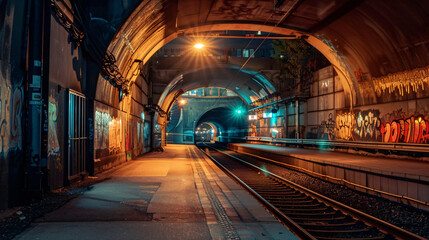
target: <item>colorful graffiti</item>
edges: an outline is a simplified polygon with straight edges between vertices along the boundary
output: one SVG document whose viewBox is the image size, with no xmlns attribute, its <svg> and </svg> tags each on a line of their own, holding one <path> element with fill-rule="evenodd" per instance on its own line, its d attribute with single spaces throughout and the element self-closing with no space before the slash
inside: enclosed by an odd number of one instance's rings
<svg viewBox="0 0 429 240">
<path fill-rule="evenodd" d="M 382 124 L 380 131 L 382 135 L 382 141 L 387 143 L 388 142 L 396 143 L 400 142 L 405 143 L 422 143 L 426 144 L 429 143 L 429 121 L 422 116 L 415 116 L 411 116 L 406 118 L 396 119 Z"/>
<path fill-rule="evenodd" d="M 408 71 L 392 74 L 385 76 L 377 78 L 373 78 L 372 81 L 374 84 L 376 94 L 380 96 L 383 92 L 388 91 L 388 93 L 391 93 L 397 89 L 402 97 L 405 93 L 409 94 L 412 92 L 417 92 L 420 88 L 423 92 L 425 89 L 425 85 L 427 86 L 429 83 L 429 66 L 426 67 L 415 69 Z"/>
<path fill-rule="evenodd" d="M 113 110 L 107 112 L 96 110 L 95 115 L 95 137 L 94 135 L 95 149 L 108 150 L 109 154 L 117 153 L 122 150 L 126 150 L 126 138 L 128 138 L 126 126 L 127 126 L 127 121 L 124 113 Z"/>
<path fill-rule="evenodd" d="M 323 128 L 323 134 L 325 139 L 326 139 L 325 135 L 326 137 L 327 135 L 327 139 L 332 140 L 334 139 L 335 135 L 335 122 L 333 119 L 333 115 L 334 114 L 330 113 L 327 121 L 323 121 L 322 120 L 321 125 Z"/>
<path fill-rule="evenodd" d="M 120 151 L 122 146 L 123 141 L 124 137 L 123 130 L 123 124 L 121 119 L 119 119 L 119 120 L 115 118 L 109 123 L 109 131 L 108 129 L 109 135 L 109 152 L 112 153 L 116 153 Z"/>
<path fill-rule="evenodd" d="M 348 140 L 352 139 L 353 135 L 353 128 L 355 121 L 355 115 L 352 113 L 345 113 L 341 114 L 337 114 L 335 124 L 335 137 L 338 139 Z"/>
<path fill-rule="evenodd" d="M 57 134 L 57 106 L 55 102 L 55 99 L 51 96 L 50 95 L 49 100 L 48 113 L 49 111 L 48 120 L 48 157 L 52 155 L 56 155 L 60 154 L 60 149 L 59 142 Z"/>
<path fill-rule="evenodd" d="M 356 121 L 356 126 L 354 130 L 355 134 L 355 139 L 359 140 L 374 141 L 379 140 L 381 136 L 379 131 L 381 123 L 380 118 L 380 112 L 377 110 L 369 110 L 365 111 L 361 111 L 356 115 L 358 115 Z"/>
<path fill-rule="evenodd" d="M 23 94 L 23 86 L 11 87 L 10 80 L 4 79 L 0 74 L 0 128 L 1 146 L 0 153 L 6 153 L 12 149 L 22 149 L 22 128 L 21 124 L 22 118 Z"/>
<path fill-rule="evenodd" d="M 97 111 L 95 113 L 95 134 L 94 138 L 95 146 L 96 149 L 108 149 L 109 147 L 109 124 L 111 121 L 111 117 L 109 113 Z"/>
<path fill-rule="evenodd" d="M 258 136 L 257 130 L 257 126 L 255 124 L 251 123 L 250 134 L 250 136 Z"/>
</svg>

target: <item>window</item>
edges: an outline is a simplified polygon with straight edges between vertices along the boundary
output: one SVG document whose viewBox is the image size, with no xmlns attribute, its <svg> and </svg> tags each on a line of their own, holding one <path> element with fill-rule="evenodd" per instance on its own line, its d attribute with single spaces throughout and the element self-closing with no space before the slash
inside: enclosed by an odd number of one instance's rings
<svg viewBox="0 0 429 240">
<path fill-rule="evenodd" d="M 249 50 L 247 49 L 243 49 L 243 57 L 249 57 Z"/>
<path fill-rule="evenodd" d="M 223 89 L 219 89 L 219 94 L 220 92 L 219 96 L 226 96 L 227 92 L 227 90 L 222 88 Z"/>
<path fill-rule="evenodd" d="M 227 90 L 227 96 L 236 96 L 238 95 L 234 92 L 230 90 Z"/>
<path fill-rule="evenodd" d="M 204 96 L 204 89 L 202 88 L 198 89 L 196 91 L 196 96 Z"/>
<path fill-rule="evenodd" d="M 237 57 L 241 57 L 242 56 L 242 52 L 241 49 L 237 49 Z"/>
</svg>

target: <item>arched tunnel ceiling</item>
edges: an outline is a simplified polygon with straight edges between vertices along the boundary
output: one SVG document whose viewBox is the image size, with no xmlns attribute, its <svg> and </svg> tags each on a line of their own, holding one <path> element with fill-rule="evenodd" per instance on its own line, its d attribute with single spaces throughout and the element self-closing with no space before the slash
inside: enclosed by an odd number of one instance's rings
<svg viewBox="0 0 429 240">
<path fill-rule="evenodd" d="M 283 3 L 275 9 L 272 0 L 203 0 L 199 1 L 189 0 L 149 0 L 141 2 L 124 22 L 109 45 L 109 50 L 116 56 L 119 69 L 127 79 L 132 79 L 137 69 L 136 61 L 146 62 L 159 48 L 178 36 L 203 32 L 230 30 L 262 31 L 299 36 L 305 35 L 305 39 L 323 53 L 336 69 L 343 84 L 353 101 L 360 94 L 355 72 L 362 71 L 370 78 L 429 65 L 429 49 L 429 2 L 418 0 L 340 0 L 336 1 L 326 0 L 304 0 L 278 1 Z"/>
<path fill-rule="evenodd" d="M 422 67 L 429 65 L 429 1 L 397 0 L 382 1 L 377 0 L 375 1 L 365 1 L 354 10 L 344 16 L 339 20 L 320 30 L 317 33 L 331 40 L 339 52 L 346 57 L 348 63 L 356 70 L 360 69 L 374 77 L 378 77 L 397 72 Z"/>
<path fill-rule="evenodd" d="M 191 90 L 204 87 L 218 87 L 230 89 L 238 94 L 246 103 L 250 103 L 252 97 L 258 99 L 275 92 L 275 90 L 270 81 L 260 74 L 254 71 L 247 69 L 243 69 L 239 71 L 241 66 L 237 66 L 224 64 L 224 66 L 212 67 L 196 69 L 182 74 L 172 81 L 166 88 L 158 102 L 159 106 L 167 112 L 173 101 L 182 93 Z"/>
<path fill-rule="evenodd" d="M 197 121 L 196 126 L 197 126 L 205 122 L 210 123 L 214 125 L 224 131 L 234 127 L 238 127 L 242 128 L 246 126 L 246 117 L 244 116 L 236 116 L 234 112 L 232 109 L 223 107 L 218 107 L 220 108 L 215 108 L 208 111 L 201 116 Z"/>
</svg>

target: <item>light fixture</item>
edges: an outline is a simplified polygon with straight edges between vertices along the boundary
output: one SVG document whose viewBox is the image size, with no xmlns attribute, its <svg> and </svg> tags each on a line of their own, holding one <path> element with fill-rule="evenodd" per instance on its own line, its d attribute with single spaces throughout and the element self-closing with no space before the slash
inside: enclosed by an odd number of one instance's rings
<svg viewBox="0 0 429 240">
<path fill-rule="evenodd" d="M 183 106 L 183 105 L 187 104 L 187 101 L 185 99 L 181 99 L 179 102 L 179 105 Z"/>
<path fill-rule="evenodd" d="M 200 43 L 198 43 L 194 45 L 195 48 L 200 49 L 204 47 L 204 44 Z"/>
</svg>

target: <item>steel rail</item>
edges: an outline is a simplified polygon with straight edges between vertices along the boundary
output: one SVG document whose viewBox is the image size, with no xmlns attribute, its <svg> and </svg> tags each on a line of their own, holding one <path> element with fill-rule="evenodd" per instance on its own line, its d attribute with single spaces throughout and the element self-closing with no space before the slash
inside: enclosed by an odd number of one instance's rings
<svg viewBox="0 0 429 240">
<path fill-rule="evenodd" d="M 296 171 L 327 181 L 337 184 L 343 185 L 348 187 L 352 186 L 354 190 L 365 189 L 363 190 L 369 191 L 376 195 L 381 196 L 387 196 L 411 202 L 418 206 L 425 207 L 429 207 L 429 202 L 426 202 L 412 198 L 407 196 L 399 195 L 383 191 L 373 188 L 368 187 L 348 181 L 344 179 L 332 177 L 332 176 L 311 171 L 307 169 L 289 164 L 268 158 L 264 157 L 238 150 L 234 150 L 235 152 L 253 157 L 258 158 L 262 161 L 266 161 L 266 162 Z M 421 181 L 423 184 L 427 182 Z M 410 180 L 418 181 L 414 179 Z M 402 200 L 401 203 L 405 203 Z M 364 192 L 366 191 L 361 191 Z"/>
<path fill-rule="evenodd" d="M 210 155 L 204 151 L 199 148 L 198 149 L 202 152 L 228 175 L 234 179 L 237 182 L 245 189 L 254 197 L 264 206 L 281 222 L 287 227 L 295 234 L 302 239 L 308 239 L 315 240 L 316 238 L 307 231 L 286 215 L 265 199 L 243 181 L 230 171 L 224 166 Z"/>
<path fill-rule="evenodd" d="M 346 205 L 313 191 L 293 182 L 259 167 L 239 158 L 212 147 L 205 144 L 208 147 L 218 152 L 228 156 L 241 162 L 253 168 L 263 172 L 272 176 L 282 181 L 287 183 L 292 186 L 298 190 L 303 192 L 324 203 L 365 222 L 369 225 L 373 226 L 400 239 L 404 239 L 411 240 L 415 239 L 419 240 L 423 240 L 427 239 L 420 236 L 400 228 L 394 225 L 389 223 Z M 215 164 L 220 164 L 216 160 Z M 208 154 L 201 150 L 204 153 L 209 156 Z M 209 159 L 213 159 L 211 155 Z M 223 170 L 225 168 L 222 166 Z"/>
</svg>

